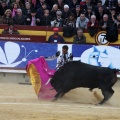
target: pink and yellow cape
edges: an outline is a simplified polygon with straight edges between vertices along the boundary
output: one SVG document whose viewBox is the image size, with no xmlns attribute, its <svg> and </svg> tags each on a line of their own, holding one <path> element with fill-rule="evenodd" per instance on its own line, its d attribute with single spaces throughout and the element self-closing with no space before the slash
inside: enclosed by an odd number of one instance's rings
<svg viewBox="0 0 120 120">
<path fill-rule="evenodd" d="M 54 97 L 56 93 L 56 91 L 55 90 L 51 90 L 52 87 L 50 83 L 49 82 L 46 86 L 47 81 L 54 75 L 55 71 L 56 70 L 53 70 L 49 69 L 48 64 L 47 64 L 45 59 L 43 58 L 45 57 L 39 57 L 41 58 L 37 58 L 28 62 L 26 69 L 27 73 L 30 77 L 31 82 L 33 87 L 34 87 L 35 92 L 39 99 L 50 99 Z"/>
</svg>

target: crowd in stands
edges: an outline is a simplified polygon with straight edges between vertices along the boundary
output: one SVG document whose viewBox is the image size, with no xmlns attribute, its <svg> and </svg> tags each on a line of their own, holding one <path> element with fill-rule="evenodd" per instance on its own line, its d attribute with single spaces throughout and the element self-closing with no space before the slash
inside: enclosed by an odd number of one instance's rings
<svg viewBox="0 0 120 120">
<path fill-rule="evenodd" d="M 97 0 L 6 0 L 2 0 L 0 4 L 0 24 L 8 24 L 12 22 L 17 25 L 21 25 L 38 26 L 44 26 L 59 27 L 70 26 L 76 28 L 82 28 L 83 30 L 87 28 L 92 38 L 97 31 L 98 29 L 105 30 L 114 23 L 120 28 L 120 1 L 116 0 L 107 0 L 103 1 Z"/>
</svg>

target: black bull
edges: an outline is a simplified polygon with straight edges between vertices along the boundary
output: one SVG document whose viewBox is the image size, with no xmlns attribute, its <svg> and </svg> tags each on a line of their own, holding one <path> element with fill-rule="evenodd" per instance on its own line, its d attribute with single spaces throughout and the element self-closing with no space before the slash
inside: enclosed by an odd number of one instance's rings
<svg viewBox="0 0 120 120">
<path fill-rule="evenodd" d="M 115 74 L 120 70 L 115 69 L 111 69 L 106 67 L 101 67 L 90 65 L 77 61 L 72 61 L 67 63 L 62 67 L 58 70 L 56 71 L 50 82 L 53 87 L 57 92 L 57 93 L 54 98 L 55 99 L 56 99 L 61 96 L 62 96 L 66 93 L 72 89 L 79 87 L 91 88 L 89 89 L 91 90 L 97 88 L 101 89 L 101 91 L 104 97 L 102 101 L 98 104 L 102 104 L 104 103 L 108 100 L 110 99 L 114 92 L 114 89 L 113 91 L 112 86 L 116 83 L 117 79 L 117 75 Z"/>
</svg>

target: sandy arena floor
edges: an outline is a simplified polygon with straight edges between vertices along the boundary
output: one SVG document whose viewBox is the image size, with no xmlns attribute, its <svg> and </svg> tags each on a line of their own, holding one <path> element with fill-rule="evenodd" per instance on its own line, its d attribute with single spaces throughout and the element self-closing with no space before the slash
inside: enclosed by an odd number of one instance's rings
<svg viewBox="0 0 120 120">
<path fill-rule="evenodd" d="M 0 120 L 120 120 L 120 81 L 116 83 L 116 84 L 113 88 L 115 91 L 115 93 L 111 99 L 105 104 L 101 106 L 96 106 L 95 104 L 99 102 L 102 98 L 102 96 L 99 90 L 95 90 L 93 91 L 97 91 L 96 97 L 95 97 L 93 92 L 89 92 L 89 91 L 90 90 L 81 88 L 71 91 L 62 98 L 59 100 L 55 102 L 48 101 L 38 100 L 31 85 L 27 85 L 11 83 L 0 83 Z"/>
</svg>

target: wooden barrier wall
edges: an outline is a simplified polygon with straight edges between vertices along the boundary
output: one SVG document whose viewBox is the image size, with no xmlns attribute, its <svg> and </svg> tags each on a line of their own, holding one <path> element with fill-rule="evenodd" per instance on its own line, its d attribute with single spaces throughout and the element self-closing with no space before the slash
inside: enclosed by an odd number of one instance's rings
<svg viewBox="0 0 120 120">
<path fill-rule="evenodd" d="M 30 42 L 46 42 L 48 40 L 49 36 L 53 34 L 53 27 L 39 26 L 23 26 L 15 25 L 15 28 L 19 31 L 20 35 L 4 35 L 0 34 L 0 40 L 8 40 L 7 38 L 9 37 L 9 40 L 13 41 L 17 41 Z M 85 37 L 86 35 L 86 40 L 87 44 L 101 44 L 100 39 L 101 41 L 100 35 L 102 34 L 104 36 L 103 34 L 105 34 L 105 31 L 100 32 L 102 31 L 100 31 L 93 37 L 90 36 L 87 30 L 85 30 L 84 33 Z M 103 41 L 102 45 L 120 45 L 120 36 L 119 34 L 119 39 L 118 41 L 113 43 L 109 43 L 103 40 L 104 42 Z M 64 38 L 67 44 L 68 43 L 72 43 L 73 41 L 73 37 L 68 38 L 64 37 Z M 0 32 L 1 34 L 4 29 L 5 27 L 6 29 L 7 25 L 0 25 Z M 63 28 L 58 28 L 60 29 L 59 34 L 61 35 L 63 34 L 62 29 Z M 120 34 L 120 29 L 119 32 Z"/>
</svg>

